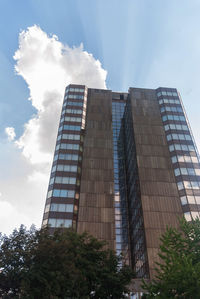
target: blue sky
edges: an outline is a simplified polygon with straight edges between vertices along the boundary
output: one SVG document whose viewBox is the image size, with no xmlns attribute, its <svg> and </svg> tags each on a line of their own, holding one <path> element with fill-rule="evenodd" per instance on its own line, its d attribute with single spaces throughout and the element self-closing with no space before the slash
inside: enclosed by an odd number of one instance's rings
<svg viewBox="0 0 200 299">
<path fill-rule="evenodd" d="M 199 81 L 200 75 L 200 0 L 194 0 L 99 0 L 18 0 L 0 0 L 0 131 L 1 153 L 0 161 L 5 170 L 0 177 L 1 181 L 0 190 L 0 207 L 7 207 L 13 220 L 8 224 L 5 218 L 0 225 L 0 231 L 7 232 L 23 221 L 28 225 L 33 222 L 40 225 L 43 206 L 48 182 L 47 177 L 49 166 L 44 167 L 46 172 L 41 172 L 41 159 L 36 159 L 30 149 L 39 136 L 31 137 L 34 131 L 28 132 L 24 137 L 24 126 L 35 117 L 45 118 L 40 109 L 40 97 L 43 97 L 46 91 L 53 92 L 47 88 L 40 92 L 41 85 L 33 80 L 33 76 L 37 76 L 38 69 L 34 72 L 34 61 L 37 60 L 37 65 L 42 65 L 42 55 L 35 51 L 33 57 L 28 57 L 26 63 L 26 69 L 20 66 L 17 74 L 14 68 L 17 63 L 22 62 L 21 58 L 13 59 L 14 54 L 20 48 L 19 35 L 22 30 L 26 32 L 36 24 L 39 29 L 35 35 L 47 34 L 47 45 L 52 35 L 56 35 L 62 46 L 68 45 L 69 50 L 66 57 L 64 54 L 66 67 L 64 71 L 59 69 L 58 74 L 64 74 L 75 81 L 78 77 L 71 75 L 73 66 L 77 68 L 72 57 L 79 57 L 82 64 L 79 78 L 84 78 L 88 62 L 89 64 L 87 75 L 99 79 L 100 85 L 106 84 L 107 88 L 119 91 L 127 91 L 130 86 L 134 87 L 155 88 L 160 86 L 175 87 L 180 91 L 198 147 L 200 147 L 200 140 L 199 119 L 200 103 L 199 99 L 200 89 Z M 36 205 L 32 204 L 32 209 L 26 206 L 26 199 L 29 194 L 25 187 L 26 183 L 31 191 L 31 198 L 37 198 Z M 5 133 L 5 127 L 14 127 L 16 136 L 9 142 Z M 24 49 L 21 44 L 21 53 L 28 55 L 28 44 Z M 84 47 L 76 53 L 72 50 L 78 48 L 82 42 Z M 61 88 L 57 81 L 55 91 L 61 93 Z M 95 61 L 100 60 L 101 67 L 97 69 Z M 54 50 L 60 47 L 54 39 Z M 48 141 L 43 145 L 43 154 L 48 145 Z M 33 31 L 30 35 L 31 42 L 34 43 Z M 51 67 L 57 70 L 56 62 L 54 61 Z M 20 140 L 21 148 L 13 142 Z M 103 70 L 107 71 L 106 83 L 104 76 Z M 43 177 L 43 187 L 40 186 L 41 176 Z M 88 78 L 88 85 L 95 83 Z M 48 86 L 48 82 L 41 81 L 43 85 Z M 9 184 L 15 187 L 10 192 Z M 27 100 L 30 96 L 32 92 L 32 100 Z M 41 126 L 41 132 L 47 130 Z M 39 208 L 41 213 L 36 213 Z M 41 105 L 45 106 L 44 100 Z M 49 151 L 48 157 L 52 156 Z M 29 181 L 24 180 L 26 176 Z M 37 148 L 37 158 L 39 153 Z"/>
</svg>

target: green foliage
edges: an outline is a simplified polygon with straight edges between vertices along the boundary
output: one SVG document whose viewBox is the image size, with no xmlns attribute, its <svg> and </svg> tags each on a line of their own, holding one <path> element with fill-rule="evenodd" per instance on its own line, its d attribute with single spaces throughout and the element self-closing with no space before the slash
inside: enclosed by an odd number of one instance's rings
<svg viewBox="0 0 200 299">
<path fill-rule="evenodd" d="M 49 298 L 53 299 L 60 298 L 125 298 L 124 294 L 128 292 L 127 287 L 133 275 L 132 271 L 127 267 L 119 268 L 120 258 L 115 255 L 113 251 L 104 249 L 106 242 L 101 242 L 85 233 L 80 235 L 70 230 L 59 230 L 50 236 L 47 230 L 37 231 L 33 229 L 28 232 L 22 225 L 18 232 L 16 229 L 10 237 L 5 236 L 1 237 L 0 257 L 0 295 L 3 298 L 25 298 L 23 299 Z"/>
<path fill-rule="evenodd" d="M 148 292 L 143 298 L 152 299 L 152 298 L 163 299 L 170 299 L 174 298 L 187 299 L 200 299 L 200 220 L 198 219 L 188 222 L 184 219 L 180 219 L 180 230 L 172 228 L 168 228 L 166 232 L 161 239 L 160 253 L 159 255 L 162 262 L 157 264 L 156 272 L 157 274 L 154 280 L 148 284 L 144 282 L 143 288 Z"/>
</svg>

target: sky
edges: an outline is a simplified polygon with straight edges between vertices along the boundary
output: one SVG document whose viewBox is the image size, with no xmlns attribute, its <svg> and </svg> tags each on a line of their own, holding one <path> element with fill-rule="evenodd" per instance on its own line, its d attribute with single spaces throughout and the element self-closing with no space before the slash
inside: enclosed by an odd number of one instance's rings
<svg viewBox="0 0 200 299">
<path fill-rule="evenodd" d="M 129 87 L 151 88 L 166 87 L 174 87 L 178 89 L 182 98 L 197 145 L 200 151 L 200 132 L 199 128 L 200 102 L 200 0 L 70 0 L 0 0 L 0 164 L 1 168 L 0 177 L 0 232 L 8 234 L 22 223 L 28 227 L 33 224 L 40 228 L 54 149 L 59 117 L 65 86 L 71 83 L 80 84 L 85 84 L 89 87 L 111 89 L 115 91 L 127 92 Z"/>
</svg>

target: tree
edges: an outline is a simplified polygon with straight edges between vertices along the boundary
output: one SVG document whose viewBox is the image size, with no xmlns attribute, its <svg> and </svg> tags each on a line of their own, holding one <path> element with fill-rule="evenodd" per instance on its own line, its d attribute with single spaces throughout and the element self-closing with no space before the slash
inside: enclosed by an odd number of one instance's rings
<svg viewBox="0 0 200 299">
<path fill-rule="evenodd" d="M 58 230 L 51 236 L 47 230 L 36 231 L 32 229 L 28 231 L 22 226 L 18 232 L 16 229 L 10 237 L 1 237 L 0 258 L 0 295 L 4 298 L 25 298 L 23 299 L 50 298 L 54 299 L 59 298 L 125 298 L 124 294 L 128 292 L 127 286 L 133 276 L 133 272 L 127 267 L 119 268 L 120 257 L 116 256 L 114 252 L 105 248 L 105 242 L 101 242 L 86 233 L 82 234 L 78 234 L 71 230 L 64 229 Z"/>
<path fill-rule="evenodd" d="M 30 253 L 32 249 L 35 245 L 36 240 L 35 235 L 35 229 L 33 226 L 28 232 L 23 225 L 17 230 L 15 229 L 10 237 L 0 235 L 0 296 L 7 298 L 6 294 L 10 296 L 8 298 L 17 298 L 20 292 L 20 286 L 23 278 L 30 266 Z"/>
<path fill-rule="evenodd" d="M 149 283 L 143 283 L 143 287 L 147 293 L 142 297 L 149 299 L 153 298 L 162 299 L 170 299 L 174 298 L 189 299 L 195 299 L 200 298 L 200 220 L 196 219 L 188 222 L 184 219 L 180 219 L 180 229 L 178 230 L 174 228 L 167 228 L 166 233 L 161 238 L 161 243 L 159 255 L 161 259 L 161 263 L 158 263 L 156 270 L 156 277 Z"/>
</svg>

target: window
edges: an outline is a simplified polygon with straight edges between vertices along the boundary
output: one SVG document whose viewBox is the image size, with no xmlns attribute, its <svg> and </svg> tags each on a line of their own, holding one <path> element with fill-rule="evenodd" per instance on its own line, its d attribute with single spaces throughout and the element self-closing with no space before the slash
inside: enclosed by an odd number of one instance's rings
<svg viewBox="0 0 200 299">
<path fill-rule="evenodd" d="M 167 120 L 180 121 L 185 121 L 185 117 L 181 115 L 175 115 L 167 114 L 169 115 L 162 116 L 162 118 L 163 122 Z"/>
<path fill-rule="evenodd" d="M 191 211 L 191 215 L 193 219 L 199 218 L 199 213 L 195 211 Z"/>
<path fill-rule="evenodd" d="M 181 199 L 181 203 L 182 205 L 186 205 L 187 203 L 187 197 L 186 196 L 183 196 L 179 199 Z"/>
<path fill-rule="evenodd" d="M 77 114 L 82 114 L 83 111 L 79 109 L 68 109 L 70 108 L 66 109 L 66 113 Z"/>
<path fill-rule="evenodd" d="M 195 196 L 196 203 L 199 205 L 200 205 L 200 196 Z"/>
<path fill-rule="evenodd" d="M 191 163 L 191 157 L 190 156 L 186 156 L 185 154 L 184 159 L 185 157 L 185 162 Z"/>
<path fill-rule="evenodd" d="M 53 196 L 56 197 L 66 197 L 73 198 L 75 194 L 75 191 L 73 190 L 57 189 L 54 189 L 53 192 Z"/>
<path fill-rule="evenodd" d="M 50 211 L 61 212 L 73 212 L 73 204 L 61 204 L 53 203 L 52 205 L 51 203 L 50 210 Z"/>
<path fill-rule="evenodd" d="M 49 218 L 48 225 L 51 227 L 56 227 L 56 219 L 52 218 Z"/>
<path fill-rule="evenodd" d="M 185 189 L 184 188 L 183 182 L 177 182 L 178 191 L 179 190 Z"/>
<path fill-rule="evenodd" d="M 172 138 L 172 135 L 170 134 L 169 133 L 166 137 L 169 142 Z M 174 134 L 173 133 L 173 135 L 174 135 Z"/>
<path fill-rule="evenodd" d="M 65 121 L 76 122 L 81 122 L 82 120 L 82 118 L 76 117 L 70 117 L 66 116 L 64 119 Z"/>
<path fill-rule="evenodd" d="M 163 122 L 167 120 L 167 116 L 163 116 L 162 118 Z"/>
<path fill-rule="evenodd" d="M 160 111 L 162 112 L 160 113 L 165 112 L 165 107 L 161 107 Z"/>
<path fill-rule="evenodd" d="M 46 205 L 45 209 L 45 213 L 49 212 L 50 208 L 50 204 L 49 204 L 47 205 Z"/>
<path fill-rule="evenodd" d="M 182 143 L 181 148 L 183 151 L 188 151 L 188 146 L 187 145 L 183 145 Z"/>
<path fill-rule="evenodd" d="M 195 200 L 194 196 L 189 196 L 188 194 L 187 199 L 188 197 L 188 203 L 191 204 L 195 204 Z"/>
<path fill-rule="evenodd" d="M 180 169 L 178 168 L 176 169 L 174 169 L 175 176 L 179 176 L 180 174 Z"/>
<path fill-rule="evenodd" d="M 54 177 L 50 179 L 49 184 L 50 185 L 54 183 Z"/>
<path fill-rule="evenodd" d="M 184 135 L 186 140 L 191 140 L 191 136 L 187 134 Z"/>
<path fill-rule="evenodd" d="M 80 126 L 72 125 L 63 125 L 59 127 L 59 131 L 66 130 L 80 131 L 81 127 Z"/>
<path fill-rule="evenodd" d="M 198 161 L 197 157 L 192 156 L 191 159 L 193 163 L 198 163 Z"/>
<path fill-rule="evenodd" d="M 170 153 L 172 151 L 174 151 L 174 145 L 170 145 L 169 148 Z"/>
<path fill-rule="evenodd" d="M 199 183 L 196 181 L 191 181 L 192 190 L 193 189 L 199 189 Z"/>
<path fill-rule="evenodd" d="M 56 169 L 56 165 L 52 167 L 51 173 L 55 172 Z"/>
<path fill-rule="evenodd" d="M 48 219 L 47 219 L 43 220 L 43 221 L 42 225 L 45 226 L 47 225 Z"/>
<path fill-rule="evenodd" d="M 172 158 L 171 156 L 172 163 L 176 163 L 177 162 L 177 158 L 178 157 L 174 156 Z"/>
<path fill-rule="evenodd" d="M 48 225 L 51 227 L 68 227 L 72 226 L 72 220 L 70 219 L 61 219 L 49 218 Z"/>
<path fill-rule="evenodd" d="M 184 156 L 182 156 L 178 155 L 177 158 L 178 158 L 178 162 L 184 162 Z"/>
<path fill-rule="evenodd" d="M 192 219 L 191 220 L 191 216 L 190 212 L 186 212 L 185 211 L 184 216 L 186 220 L 187 221 L 191 221 Z"/>
<path fill-rule="evenodd" d="M 188 169 L 188 174 L 191 175 L 195 175 L 195 170 L 192 168 L 188 168 L 187 171 Z"/>
<path fill-rule="evenodd" d="M 195 149 L 193 145 L 188 145 L 189 152 L 190 151 L 195 151 Z"/>
<path fill-rule="evenodd" d="M 182 175 L 187 175 L 188 173 L 187 174 L 187 169 L 185 168 L 181 168 L 180 170 Z"/>
<path fill-rule="evenodd" d="M 77 144 L 71 144 L 65 143 L 61 143 L 60 146 L 61 149 L 66 149 L 75 150 L 79 150 L 79 145 Z"/>
<path fill-rule="evenodd" d="M 183 182 L 184 184 L 185 189 L 191 189 L 191 186 L 190 181 L 185 181 Z"/>
<path fill-rule="evenodd" d="M 68 99 L 84 99 L 84 96 L 83 95 L 79 95 L 69 94 L 68 97 Z"/>
<path fill-rule="evenodd" d="M 55 183 L 62 184 L 76 184 L 76 178 L 72 177 L 66 177 L 56 176 L 55 179 Z"/>
<path fill-rule="evenodd" d="M 85 90 L 86 89 L 78 88 L 70 88 L 69 91 L 72 92 L 84 92 Z"/>
<path fill-rule="evenodd" d="M 51 191 L 48 191 L 47 196 L 47 198 L 50 198 L 52 195 L 53 190 L 49 190 Z"/>
<path fill-rule="evenodd" d="M 169 130 L 169 125 L 165 125 L 164 127 L 165 131 Z"/>
<path fill-rule="evenodd" d="M 195 174 L 199 176 L 200 176 L 200 169 L 195 169 Z"/>
<path fill-rule="evenodd" d="M 64 140 L 66 139 L 67 140 L 80 140 L 80 135 L 72 134 L 63 134 L 59 136 L 61 136 L 60 140 L 61 139 L 65 139 Z"/>
<path fill-rule="evenodd" d="M 83 102 L 69 102 L 68 100 L 67 104 L 70 106 L 81 106 L 82 107 L 83 106 Z"/>
<path fill-rule="evenodd" d="M 73 165 L 68 165 L 58 164 L 57 167 L 57 171 L 61 171 L 72 172 L 77 172 L 77 166 Z M 55 165 L 54 171 L 56 171 L 56 167 Z"/>
<path fill-rule="evenodd" d="M 181 150 L 181 145 L 179 144 L 175 144 L 175 149 L 177 150 Z"/>
<path fill-rule="evenodd" d="M 54 155 L 54 160 L 52 161 L 56 161 L 58 159 L 58 155 L 56 155 L 58 154 Z"/>
</svg>

